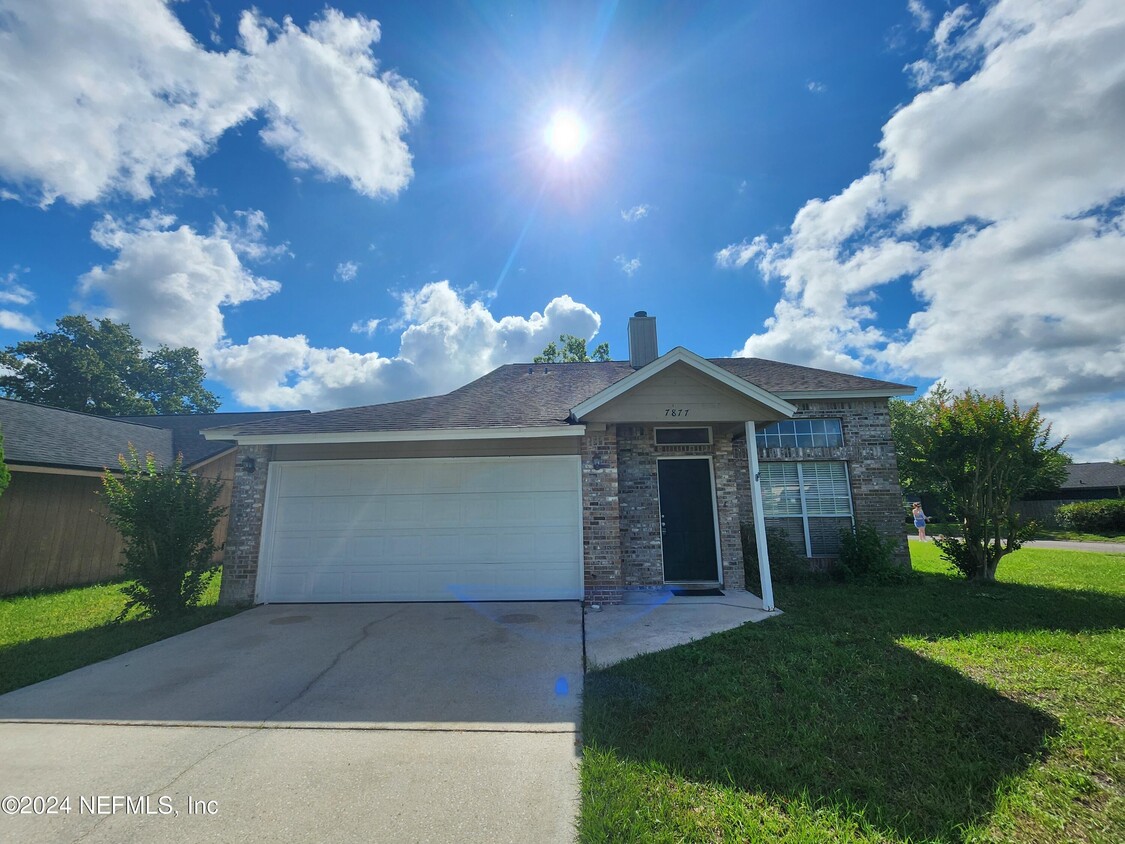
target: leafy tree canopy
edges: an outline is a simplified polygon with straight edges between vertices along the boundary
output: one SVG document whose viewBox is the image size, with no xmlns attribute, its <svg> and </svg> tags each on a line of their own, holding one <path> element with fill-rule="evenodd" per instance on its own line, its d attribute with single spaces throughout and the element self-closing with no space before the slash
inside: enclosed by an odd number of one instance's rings
<svg viewBox="0 0 1125 844">
<path fill-rule="evenodd" d="M 1001 557 L 1018 548 L 1034 527 L 1023 522 L 1012 506 L 1028 493 L 1056 488 L 1066 477 L 1067 457 L 1061 450 L 1066 440 L 1051 444 L 1051 426 L 1041 418 L 1037 405 L 1026 411 L 1006 402 L 1003 395 L 989 396 L 970 389 L 956 396 L 941 382 L 927 396 L 910 403 L 898 400 L 891 401 L 891 425 L 903 484 L 916 493 L 931 492 L 961 521 L 964 539 L 935 539 L 945 558 L 970 579 L 993 580 Z"/>
<path fill-rule="evenodd" d="M 56 330 L 39 332 L 34 338 L 0 350 L 0 393 L 11 398 L 100 415 L 142 415 L 215 412 L 219 399 L 203 387 L 204 372 L 197 350 L 189 347 L 173 348 L 163 345 L 146 353 L 127 325 L 100 318 L 95 324 L 83 315 L 59 318 Z"/>
<path fill-rule="evenodd" d="M 562 334 L 559 339 L 562 348 L 552 341 L 548 344 L 540 355 L 533 358 L 533 363 L 557 363 L 599 361 L 609 361 L 609 345 L 607 341 L 596 346 L 592 354 L 587 354 L 587 341 L 583 338 L 567 334 Z"/>
</svg>

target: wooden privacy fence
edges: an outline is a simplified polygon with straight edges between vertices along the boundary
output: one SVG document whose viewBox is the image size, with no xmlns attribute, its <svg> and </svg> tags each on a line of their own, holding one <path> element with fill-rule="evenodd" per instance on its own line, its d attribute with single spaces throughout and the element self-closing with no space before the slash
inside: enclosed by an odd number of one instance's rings
<svg viewBox="0 0 1125 844">
<path fill-rule="evenodd" d="M 120 535 L 106 520 L 107 511 L 100 491 L 103 484 L 98 476 L 19 471 L 18 467 L 12 467 L 10 485 L 0 498 L 0 595 L 94 583 L 119 577 L 123 545 Z M 223 479 L 223 490 L 218 503 L 229 509 L 235 461 L 233 453 L 202 467 L 200 476 Z M 216 529 L 217 560 L 221 561 L 229 520 L 225 515 Z"/>
</svg>

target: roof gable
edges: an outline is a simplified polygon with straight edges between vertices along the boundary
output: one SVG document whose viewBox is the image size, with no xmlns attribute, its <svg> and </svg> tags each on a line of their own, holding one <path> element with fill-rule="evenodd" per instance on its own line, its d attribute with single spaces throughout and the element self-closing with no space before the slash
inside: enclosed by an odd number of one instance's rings
<svg viewBox="0 0 1125 844">
<path fill-rule="evenodd" d="M 737 422 L 749 420 L 770 422 L 792 417 L 796 411 L 795 407 L 767 390 L 728 371 L 682 347 L 677 347 L 654 361 L 604 389 L 572 408 L 571 417 L 578 421 L 612 422 L 617 421 L 644 422 L 678 421 Z"/>
</svg>

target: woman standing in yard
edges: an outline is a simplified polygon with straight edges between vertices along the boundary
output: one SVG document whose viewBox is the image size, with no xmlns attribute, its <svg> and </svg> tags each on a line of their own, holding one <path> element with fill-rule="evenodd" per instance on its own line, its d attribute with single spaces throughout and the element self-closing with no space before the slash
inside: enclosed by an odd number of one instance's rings
<svg viewBox="0 0 1125 844">
<path fill-rule="evenodd" d="M 918 529 L 918 537 L 920 541 L 926 541 L 926 523 L 929 519 L 922 510 L 921 502 L 914 502 L 912 508 L 912 513 L 914 522 L 914 526 Z"/>
</svg>

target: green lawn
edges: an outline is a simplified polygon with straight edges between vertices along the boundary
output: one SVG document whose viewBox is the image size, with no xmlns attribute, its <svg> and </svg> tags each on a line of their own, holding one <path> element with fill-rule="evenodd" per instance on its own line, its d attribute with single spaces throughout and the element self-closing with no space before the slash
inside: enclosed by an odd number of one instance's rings
<svg viewBox="0 0 1125 844">
<path fill-rule="evenodd" d="M 212 580 L 198 608 L 180 618 L 167 620 L 133 619 L 117 624 L 112 623 L 125 605 L 121 582 L 10 597 L 0 598 L 0 694 L 120 654 L 233 614 L 237 609 L 216 606 L 220 579 L 217 574 Z"/>
<path fill-rule="evenodd" d="M 1039 527 L 1033 539 L 1042 540 L 1052 540 L 1125 543 L 1125 534 L 1108 532 L 1100 534 L 1088 533 L 1058 528 Z M 931 537 L 939 535 L 961 536 L 961 526 L 957 523 L 944 523 L 934 522 L 927 525 L 927 535 Z M 908 536 L 916 536 L 916 529 L 912 526 L 907 526 L 905 530 Z"/>
<path fill-rule="evenodd" d="M 641 657 L 588 676 L 584 702 L 581 839 L 585 841 L 983 842 L 1125 842 L 1125 555 L 1025 549 L 1003 560 L 997 585 L 972 585 L 949 576 L 932 545 L 912 546 L 917 577 L 905 586 L 817 585 L 777 587 L 777 600 L 787 614 L 663 653 Z"/>
</svg>

